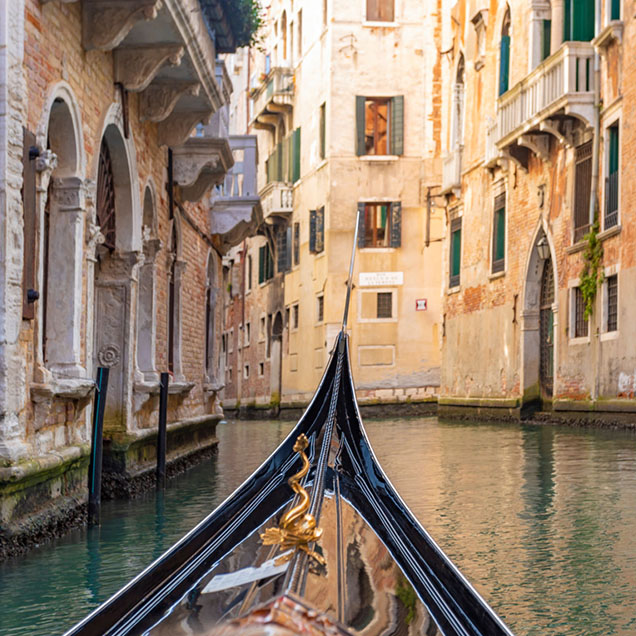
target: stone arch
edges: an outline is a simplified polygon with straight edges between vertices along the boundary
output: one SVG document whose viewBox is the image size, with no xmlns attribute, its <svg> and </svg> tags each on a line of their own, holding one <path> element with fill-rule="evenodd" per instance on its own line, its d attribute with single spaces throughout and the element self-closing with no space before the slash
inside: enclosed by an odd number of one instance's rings
<svg viewBox="0 0 636 636">
<path fill-rule="evenodd" d="M 536 228 L 526 260 L 526 274 L 523 291 L 522 320 L 521 330 L 522 346 L 522 387 L 524 404 L 541 399 L 540 376 L 539 378 L 541 347 L 540 318 L 540 306 L 541 284 L 545 267 L 552 267 L 555 284 L 555 290 L 554 303 L 552 308 L 553 318 L 553 369 L 557 368 L 556 362 L 558 347 L 558 275 L 555 248 L 553 238 L 545 222 L 541 221 Z M 550 257 L 545 260 L 540 259 L 537 245 L 544 236 L 547 241 L 550 249 Z"/>
<path fill-rule="evenodd" d="M 281 312 L 277 311 L 272 322 L 271 331 L 271 350 L 270 379 L 271 395 L 273 403 L 280 400 L 282 389 L 282 357 L 283 349 L 282 345 L 283 331 L 283 318 Z"/>
<path fill-rule="evenodd" d="M 95 224 L 109 225 L 97 231 L 94 267 L 93 308 L 94 347 L 93 365 L 110 367 L 109 384 L 105 412 L 104 429 L 108 432 L 133 430 L 132 403 L 135 338 L 134 308 L 137 300 L 138 269 L 141 259 L 141 229 L 142 219 L 134 147 L 122 132 L 121 110 L 116 103 L 109 109 L 104 122 L 103 133 L 95 147 L 92 170 L 95 177 Z M 114 216 L 114 228 L 105 221 Z M 105 233 L 109 239 L 105 243 Z"/>
<path fill-rule="evenodd" d="M 156 258 L 162 246 L 157 234 L 157 222 L 156 197 L 153 183 L 150 179 L 144 188 L 143 203 L 142 229 L 143 245 L 143 257 L 138 276 L 137 317 L 137 336 L 136 340 L 137 358 L 137 368 L 141 375 L 142 382 L 154 383 L 159 379 L 156 367 L 156 279 L 157 267 Z"/>
<path fill-rule="evenodd" d="M 39 233 L 38 276 L 41 293 L 38 310 L 36 361 L 36 380 L 49 381 L 51 374 L 60 380 L 85 377 L 86 370 L 82 361 L 81 342 L 81 328 L 83 300 L 82 279 L 85 215 L 86 209 L 83 173 L 85 165 L 81 122 L 76 100 L 69 86 L 62 82 L 53 88 L 47 99 L 47 107 L 36 136 L 41 151 L 36 163 L 39 179 L 37 198 Z M 49 272 L 55 272 L 55 276 L 49 276 Z"/>
</svg>

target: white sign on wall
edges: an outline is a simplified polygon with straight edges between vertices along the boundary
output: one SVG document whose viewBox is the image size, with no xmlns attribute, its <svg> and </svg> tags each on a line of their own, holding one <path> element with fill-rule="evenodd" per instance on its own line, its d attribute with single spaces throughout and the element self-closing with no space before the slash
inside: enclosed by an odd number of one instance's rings
<svg viewBox="0 0 636 636">
<path fill-rule="evenodd" d="M 366 286 L 403 285 L 403 272 L 361 272 L 359 275 L 359 284 L 361 287 Z"/>
</svg>

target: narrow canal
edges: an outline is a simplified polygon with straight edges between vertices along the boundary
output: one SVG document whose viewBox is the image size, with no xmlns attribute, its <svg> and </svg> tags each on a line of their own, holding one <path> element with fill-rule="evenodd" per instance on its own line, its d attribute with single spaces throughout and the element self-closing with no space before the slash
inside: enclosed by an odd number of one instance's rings
<svg viewBox="0 0 636 636">
<path fill-rule="evenodd" d="M 366 422 L 373 447 L 391 480 L 419 519 L 468 578 L 519 636 L 546 634 L 557 636 L 627 635 L 636 633 L 636 436 L 627 433 L 547 427 L 441 422 L 434 418 Z M 101 528 L 81 531 L 0 566 L 0 632 L 4 636 L 56 635 L 62 632 L 124 584 L 200 520 L 241 482 L 287 434 L 293 423 L 275 422 L 227 422 L 218 426 L 219 455 L 173 481 L 163 496 L 150 495 L 130 502 L 112 502 L 105 507 Z"/>
</svg>

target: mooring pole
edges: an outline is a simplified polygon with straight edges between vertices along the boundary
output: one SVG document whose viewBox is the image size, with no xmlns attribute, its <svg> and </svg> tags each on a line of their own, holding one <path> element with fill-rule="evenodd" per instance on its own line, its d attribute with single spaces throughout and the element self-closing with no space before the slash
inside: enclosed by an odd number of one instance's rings
<svg viewBox="0 0 636 636">
<path fill-rule="evenodd" d="M 98 367 L 97 372 L 95 398 L 93 414 L 91 449 L 89 468 L 89 486 L 88 519 L 89 525 L 99 525 L 100 521 L 101 493 L 103 446 L 103 425 L 109 374 L 109 368 L 103 367 Z"/>
<path fill-rule="evenodd" d="M 157 450 L 156 484 L 157 489 L 164 489 L 166 484 L 166 460 L 167 438 L 167 415 L 168 393 L 170 374 L 164 371 L 160 377 L 159 421 L 158 424 Z"/>
</svg>

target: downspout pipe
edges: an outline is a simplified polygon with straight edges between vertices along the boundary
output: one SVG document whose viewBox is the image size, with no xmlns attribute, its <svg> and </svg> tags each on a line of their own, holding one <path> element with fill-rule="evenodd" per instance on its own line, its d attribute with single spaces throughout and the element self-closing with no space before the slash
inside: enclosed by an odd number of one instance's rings
<svg viewBox="0 0 636 636">
<path fill-rule="evenodd" d="M 601 96 L 600 57 L 598 46 L 594 46 L 594 131 L 592 165 L 591 186 L 589 215 L 590 229 L 592 228 L 597 219 L 597 209 L 600 217 L 598 190 L 599 186 L 600 160 L 600 126 Z M 594 379 L 591 395 L 592 400 L 598 399 L 600 378 L 599 371 L 601 353 L 600 348 L 600 340 L 599 327 L 597 323 L 594 338 L 594 362 L 593 366 Z M 599 36 L 601 29 L 601 0 L 595 0 L 595 37 Z"/>
</svg>

